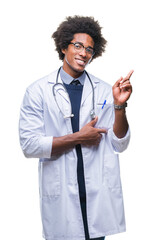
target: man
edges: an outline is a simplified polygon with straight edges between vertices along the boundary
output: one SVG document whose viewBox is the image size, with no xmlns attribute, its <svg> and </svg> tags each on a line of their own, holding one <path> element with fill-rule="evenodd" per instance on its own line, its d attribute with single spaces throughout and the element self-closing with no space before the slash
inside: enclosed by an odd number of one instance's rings
<svg viewBox="0 0 152 240">
<path fill-rule="evenodd" d="M 92 17 L 84 17 L 74 16 L 69 18 L 62 22 L 53 36 L 60 59 L 63 60 L 63 65 L 60 69 L 37 81 L 27 88 L 21 108 L 20 125 L 20 136 L 21 146 L 26 157 L 32 157 L 40 158 L 39 167 L 40 203 L 44 238 L 48 240 L 85 240 L 94 239 L 103 240 L 105 236 L 125 231 L 125 223 L 122 192 L 119 170 L 119 164 L 118 153 L 123 151 L 127 148 L 130 136 L 128 124 L 125 111 L 126 103 L 132 92 L 132 87 L 129 80 L 133 72 L 132 70 L 125 78 L 121 78 L 115 83 L 113 87 L 92 75 L 85 72 L 85 67 L 95 58 L 102 55 L 105 49 L 106 42 L 101 33 L 101 28 L 98 23 Z"/>
</svg>

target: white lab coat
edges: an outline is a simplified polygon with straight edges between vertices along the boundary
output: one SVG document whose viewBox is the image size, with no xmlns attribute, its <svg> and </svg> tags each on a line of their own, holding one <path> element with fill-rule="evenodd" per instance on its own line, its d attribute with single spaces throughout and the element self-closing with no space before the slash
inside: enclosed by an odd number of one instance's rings
<svg viewBox="0 0 152 240">
<path fill-rule="evenodd" d="M 44 238 L 51 240 L 84 240 L 84 230 L 80 204 L 77 177 L 77 157 L 75 149 L 71 149 L 60 156 L 55 157 L 51 157 L 51 153 L 53 136 L 57 137 L 72 133 L 71 118 L 64 119 L 53 97 L 52 88 L 56 81 L 57 70 L 49 75 L 35 82 L 27 88 L 21 108 L 20 121 L 19 127 L 20 133 L 20 141 L 22 149 L 26 157 L 33 158 L 40 158 L 39 165 L 39 177 L 40 203 Z M 125 222 L 123 200 L 119 168 L 119 164 L 118 153 L 124 151 L 128 146 L 130 135 L 129 130 L 124 138 L 119 139 L 114 135 L 113 130 L 114 115 L 112 89 L 110 85 L 90 75 L 95 92 L 95 110 L 98 120 L 96 127 L 104 127 L 108 129 L 108 133 L 104 134 L 99 146 L 86 147 L 82 146 L 87 202 L 87 212 L 89 232 L 91 238 L 95 238 L 125 231 Z M 80 129 L 91 120 L 90 115 L 90 111 L 92 107 L 92 91 L 91 84 L 86 76 L 82 97 L 80 112 Z M 70 113 L 70 105 L 69 100 L 65 92 L 61 90 L 57 96 L 57 100 L 61 110 L 67 115 Z M 106 99 L 106 104 L 102 110 L 102 104 Z M 59 76 L 59 82 L 61 81 Z"/>
</svg>

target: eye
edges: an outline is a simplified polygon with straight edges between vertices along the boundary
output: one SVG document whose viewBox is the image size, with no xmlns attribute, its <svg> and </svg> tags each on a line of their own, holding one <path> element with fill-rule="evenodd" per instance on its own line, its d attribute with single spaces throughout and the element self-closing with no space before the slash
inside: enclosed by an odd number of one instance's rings
<svg viewBox="0 0 152 240">
<path fill-rule="evenodd" d="M 77 49 L 81 49 L 82 47 L 79 43 L 75 43 L 75 48 Z"/>
<path fill-rule="evenodd" d="M 86 51 L 91 55 L 93 55 L 94 52 L 93 49 L 88 47 L 87 49 L 86 47 Z"/>
</svg>

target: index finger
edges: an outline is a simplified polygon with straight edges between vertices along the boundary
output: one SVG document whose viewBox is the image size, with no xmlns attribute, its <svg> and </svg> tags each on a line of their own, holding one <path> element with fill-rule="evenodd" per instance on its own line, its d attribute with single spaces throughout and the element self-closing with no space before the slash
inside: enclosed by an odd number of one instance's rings
<svg viewBox="0 0 152 240">
<path fill-rule="evenodd" d="M 105 133 L 106 134 L 107 133 L 107 129 L 103 128 L 97 128 L 99 134 L 100 133 Z"/>
<path fill-rule="evenodd" d="M 132 75 L 134 71 L 135 70 L 131 70 L 127 75 L 125 78 L 126 79 L 128 79 L 129 80 Z"/>
</svg>

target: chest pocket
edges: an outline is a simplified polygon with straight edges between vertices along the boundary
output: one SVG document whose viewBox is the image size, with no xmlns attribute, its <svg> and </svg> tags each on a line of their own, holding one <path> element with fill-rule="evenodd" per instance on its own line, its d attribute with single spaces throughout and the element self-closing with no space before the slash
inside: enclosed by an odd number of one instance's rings
<svg viewBox="0 0 152 240">
<path fill-rule="evenodd" d="M 97 117 L 98 115 L 98 121 L 96 125 L 97 127 L 109 129 L 112 126 L 113 122 L 113 105 L 111 104 L 105 104 L 103 107 L 103 103 L 98 103 L 96 104 L 95 113 Z"/>
</svg>

